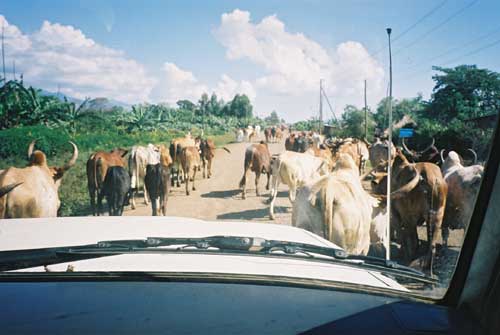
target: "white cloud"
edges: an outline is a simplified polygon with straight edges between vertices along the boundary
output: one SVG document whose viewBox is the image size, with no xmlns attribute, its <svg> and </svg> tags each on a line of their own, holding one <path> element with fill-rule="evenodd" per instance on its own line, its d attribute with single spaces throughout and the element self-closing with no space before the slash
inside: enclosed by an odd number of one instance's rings
<svg viewBox="0 0 500 335">
<path fill-rule="evenodd" d="M 180 99 L 188 99 L 194 102 L 198 101 L 203 93 L 211 94 L 216 93 L 219 98 L 229 101 L 237 94 L 246 94 L 252 102 L 255 98 L 256 94 L 252 84 L 247 81 L 237 81 L 225 74 L 223 74 L 217 84 L 211 88 L 207 85 L 202 83 L 196 78 L 192 72 L 179 68 L 176 64 L 169 62 L 165 62 L 162 68 L 162 74 L 160 83 L 155 89 L 155 99 L 166 102 L 173 105 Z"/>
<path fill-rule="evenodd" d="M 287 31 L 283 22 L 274 15 L 265 17 L 258 23 L 251 22 L 250 13 L 237 9 L 229 13 L 222 14 L 220 24 L 213 32 L 214 36 L 226 49 L 226 58 L 230 60 L 246 59 L 263 68 L 266 74 L 254 79 L 259 97 L 266 96 L 266 109 L 272 110 L 274 106 L 268 106 L 273 99 L 267 96 L 271 92 L 283 95 L 302 97 L 307 100 L 302 104 L 298 104 L 295 111 L 287 110 L 288 116 L 294 119 L 304 118 L 304 109 L 310 110 L 311 102 L 317 100 L 317 94 L 312 98 L 312 93 L 318 90 L 319 80 L 324 78 L 328 95 L 335 97 L 335 101 L 339 103 L 361 103 L 363 80 L 369 80 L 369 95 L 379 97 L 383 95 L 382 83 L 384 75 L 384 70 L 359 42 L 349 41 L 339 44 L 332 52 L 328 52 L 325 48 L 315 41 L 300 33 L 292 33 Z M 274 99 L 278 105 L 280 99 Z"/>
<path fill-rule="evenodd" d="M 77 98 L 92 97 L 107 97 L 129 103 L 135 103 L 148 100 L 150 93 L 156 81 L 146 74 L 145 68 L 133 59 L 127 58 L 123 52 L 100 45 L 88 37 L 80 30 L 70 26 L 44 21 L 40 29 L 31 34 L 23 34 L 16 26 L 9 24 L 5 18 L 0 15 L 0 24 L 5 25 L 6 59 L 16 59 L 16 73 L 23 73 L 26 82 L 53 92 L 60 86 L 61 92 Z"/>
</svg>

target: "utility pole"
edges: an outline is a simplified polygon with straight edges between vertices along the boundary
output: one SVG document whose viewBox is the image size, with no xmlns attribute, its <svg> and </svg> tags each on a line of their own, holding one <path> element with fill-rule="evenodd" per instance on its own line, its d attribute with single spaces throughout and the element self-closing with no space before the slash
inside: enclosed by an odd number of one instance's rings
<svg viewBox="0 0 500 335">
<path fill-rule="evenodd" d="M 320 135 L 322 133 L 322 129 L 323 117 L 323 103 L 322 105 L 323 89 L 322 85 L 323 83 L 323 79 L 320 79 L 320 91 L 319 110 L 319 131 L 318 131 Z"/>
<path fill-rule="evenodd" d="M 4 26 L 2 23 L 2 33 L 1 37 L 2 41 L 1 40 L 2 48 L 2 55 L 3 73 L 3 79 L 5 83 L 6 81 L 6 75 L 5 62 L 5 58 L 4 41 Z"/>
<path fill-rule="evenodd" d="M 365 135 L 365 139 L 366 141 L 368 137 L 367 134 L 368 130 L 367 119 L 367 82 L 365 78 L 364 83 L 364 103 L 365 107 L 364 114 Z"/>
<path fill-rule="evenodd" d="M 392 78 L 392 64 L 391 41 L 391 34 L 392 30 L 390 27 L 386 29 L 388 35 L 389 53 L 389 93 L 388 116 L 389 123 L 388 146 L 388 150 L 387 187 L 387 221 L 388 219 L 386 230 L 386 260 L 390 260 L 390 225 L 391 201 L 390 197 L 391 193 L 391 163 L 392 165 L 391 153 L 393 144 L 392 143 Z"/>
</svg>

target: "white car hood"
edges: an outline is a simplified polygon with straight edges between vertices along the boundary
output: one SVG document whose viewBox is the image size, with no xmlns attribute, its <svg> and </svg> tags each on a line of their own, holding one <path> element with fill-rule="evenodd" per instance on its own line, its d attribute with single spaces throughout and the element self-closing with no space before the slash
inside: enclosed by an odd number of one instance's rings
<svg viewBox="0 0 500 335">
<path fill-rule="evenodd" d="M 258 237 L 266 239 L 305 243 L 321 246 L 339 248 L 334 244 L 305 230 L 288 226 L 260 223 L 238 222 L 212 222 L 180 217 L 69 217 L 61 218 L 23 219 L 3 220 L 0 224 L 0 251 L 73 246 L 91 244 L 107 240 L 143 239 L 150 237 L 202 237 L 222 235 Z M 65 271 L 70 263 L 76 271 L 119 271 L 213 273 L 258 275 L 263 276 L 280 276 L 306 279 L 335 281 L 408 291 L 395 281 L 374 271 L 324 262 L 313 262 L 306 260 L 236 255 L 168 254 L 125 254 L 47 266 L 50 271 Z M 46 271 L 42 266 L 15 271 Z"/>
</svg>

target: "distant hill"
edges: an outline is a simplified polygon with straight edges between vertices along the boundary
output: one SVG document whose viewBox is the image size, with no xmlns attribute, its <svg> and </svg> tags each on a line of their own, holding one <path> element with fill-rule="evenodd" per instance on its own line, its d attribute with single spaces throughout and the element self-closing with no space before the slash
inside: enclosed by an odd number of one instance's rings
<svg viewBox="0 0 500 335">
<path fill-rule="evenodd" d="M 111 110 L 114 107 L 122 107 L 126 109 L 130 109 L 131 105 L 123 102 L 112 99 L 110 99 L 103 97 L 97 97 L 99 98 L 94 98 L 90 100 L 87 104 L 87 109 L 107 111 Z M 61 93 L 57 93 L 46 91 L 42 89 L 41 94 L 43 95 L 56 97 L 62 100 L 65 98 L 70 102 L 74 102 L 76 104 L 82 104 L 83 100 L 68 96 Z"/>
</svg>

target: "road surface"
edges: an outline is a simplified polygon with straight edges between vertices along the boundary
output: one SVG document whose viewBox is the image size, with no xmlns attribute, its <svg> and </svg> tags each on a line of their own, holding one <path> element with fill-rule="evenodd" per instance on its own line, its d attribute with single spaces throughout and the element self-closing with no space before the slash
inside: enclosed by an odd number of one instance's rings
<svg viewBox="0 0 500 335">
<path fill-rule="evenodd" d="M 234 143 L 225 145 L 232 153 L 217 148 L 212 168 L 212 177 L 204 180 L 201 172 L 197 172 L 195 183 L 197 191 L 192 191 L 190 195 L 186 196 L 184 183 L 180 188 L 174 187 L 169 196 L 167 210 L 167 216 L 189 217 L 212 221 L 218 220 L 272 222 L 283 224 L 291 224 L 291 204 L 288 198 L 288 191 L 286 185 L 280 185 L 275 207 L 275 221 L 269 220 L 269 206 L 267 202 L 270 193 L 265 188 L 267 177 L 261 174 L 259 186 L 262 195 L 257 197 L 255 191 L 255 174 L 251 172 L 247 184 L 247 198 L 243 201 L 239 187 L 239 183 L 243 174 L 245 149 L 251 144 L 245 143 Z M 151 206 L 144 204 L 141 192 L 136 200 L 138 208 L 131 210 L 129 206 L 123 215 L 142 216 L 151 215 Z M 270 143 L 269 148 L 272 154 L 284 152 L 284 142 L 276 143 Z M 253 142 L 258 143 L 259 139 Z"/>
</svg>

